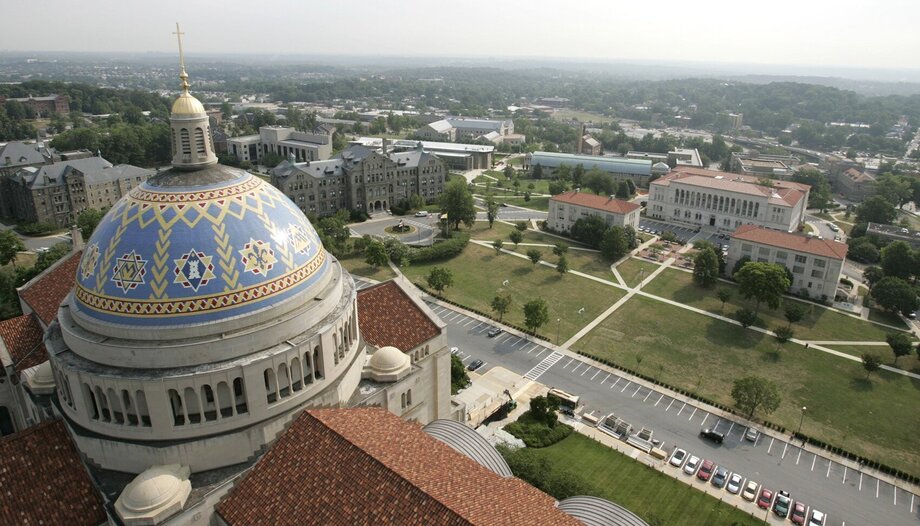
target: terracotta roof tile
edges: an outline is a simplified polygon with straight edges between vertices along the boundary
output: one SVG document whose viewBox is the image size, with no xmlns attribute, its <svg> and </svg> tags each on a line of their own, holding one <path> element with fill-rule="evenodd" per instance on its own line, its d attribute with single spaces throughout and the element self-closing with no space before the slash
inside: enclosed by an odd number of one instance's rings
<svg viewBox="0 0 920 526">
<path fill-rule="evenodd" d="M 47 351 L 43 343 L 43 331 L 39 323 L 32 314 L 26 314 L 0 322 L 0 338 L 9 353 L 16 371 L 21 371 L 42 363 L 48 359 Z"/>
<path fill-rule="evenodd" d="M 668 186 L 671 182 L 678 181 L 682 183 L 695 186 L 768 197 L 768 202 L 779 205 L 794 206 L 804 198 L 806 192 L 810 190 L 810 185 L 777 179 L 771 179 L 773 186 L 769 187 L 759 184 L 760 178 L 745 175 L 691 167 L 680 167 L 649 184 Z"/>
<path fill-rule="evenodd" d="M 801 234 L 791 233 L 769 229 L 755 225 L 742 225 L 732 235 L 733 240 L 745 240 L 804 253 L 808 253 L 833 259 L 841 260 L 845 259 L 848 249 L 848 244 L 827 239 L 821 239 Z"/>
<path fill-rule="evenodd" d="M 20 297 L 40 318 L 46 325 L 50 324 L 55 318 L 60 305 L 74 287 L 77 270 L 82 253 L 81 251 L 66 256 L 54 265 L 36 280 L 20 291 Z"/>
<path fill-rule="evenodd" d="M 67 431 L 61 419 L 34 426 L 26 430 L 0 440 L 0 491 L 4 503 L 0 508 L 0 524 L 11 525 L 67 524 L 76 526 L 101 524 L 107 520 L 102 500 L 93 486 Z"/>
<path fill-rule="evenodd" d="M 381 408 L 309 410 L 301 414 L 269 451 L 217 507 L 218 514 L 231 526 L 252 525 L 320 524 L 333 526 L 382 524 L 417 525 L 488 525 L 500 526 L 546 524 L 557 526 L 580 525 L 579 521 L 557 509 L 553 498 L 516 478 L 503 478 L 422 431 L 417 424 L 407 422 Z"/>
<path fill-rule="evenodd" d="M 619 214 L 626 214 L 640 208 L 639 205 L 626 201 L 574 190 L 551 197 L 550 201 L 561 202 L 590 208 L 603 211 Z"/>
<path fill-rule="evenodd" d="M 391 280 L 380 284 L 360 290 L 357 295 L 359 326 L 364 339 L 377 347 L 392 346 L 407 352 L 440 334 L 440 328 L 430 319 L 395 281 Z"/>
</svg>

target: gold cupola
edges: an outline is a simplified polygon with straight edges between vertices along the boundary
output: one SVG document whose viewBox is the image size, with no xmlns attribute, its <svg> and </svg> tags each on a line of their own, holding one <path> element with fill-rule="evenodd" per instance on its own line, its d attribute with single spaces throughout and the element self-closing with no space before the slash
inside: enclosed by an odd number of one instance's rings
<svg viewBox="0 0 920 526">
<path fill-rule="evenodd" d="M 171 124 L 171 144 L 173 156 L 172 163 L 173 168 L 185 170 L 194 170 L 218 163 L 214 151 L 213 140 L 208 116 L 202 103 L 189 93 L 188 75 L 185 68 L 181 39 L 182 33 L 177 22 L 175 33 L 178 37 L 180 65 L 180 75 L 182 92 L 173 104 L 170 118 Z"/>
</svg>

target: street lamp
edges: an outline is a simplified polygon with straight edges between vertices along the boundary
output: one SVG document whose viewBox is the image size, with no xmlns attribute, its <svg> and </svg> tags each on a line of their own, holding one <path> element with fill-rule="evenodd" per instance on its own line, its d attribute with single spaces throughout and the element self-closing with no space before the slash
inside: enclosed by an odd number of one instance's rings
<svg viewBox="0 0 920 526">
<path fill-rule="evenodd" d="M 808 407 L 804 406 L 801 409 L 801 413 L 800 422 L 796 434 L 799 435 L 801 430 L 804 418 L 805 413 Z M 804 440 L 803 438 L 803 442 L 804 444 Z"/>
<path fill-rule="evenodd" d="M 557 347 L 559 343 L 559 337 L 561 322 L 561 318 L 557 318 L 557 327 L 556 342 Z"/>
</svg>

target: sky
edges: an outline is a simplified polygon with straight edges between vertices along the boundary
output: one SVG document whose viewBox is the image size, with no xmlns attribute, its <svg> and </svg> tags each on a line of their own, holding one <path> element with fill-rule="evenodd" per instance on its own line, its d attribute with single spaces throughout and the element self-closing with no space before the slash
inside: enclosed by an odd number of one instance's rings
<svg viewBox="0 0 920 526">
<path fill-rule="evenodd" d="M 886 69 L 920 69 L 920 32 L 913 27 L 920 18 L 920 2 L 913 0 L 773 0 L 769 2 L 714 0 L 681 1 L 563 0 L 419 0 L 331 1 L 301 0 L 141 1 L 135 0 L 44 0 L 16 3 L 14 18 L 32 23 L 0 22 L 0 51 L 175 52 L 175 21 L 182 25 L 186 53 L 271 54 L 327 55 L 573 58 L 577 60 L 718 62 L 722 63 L 812 65 Z"/>
</svg>

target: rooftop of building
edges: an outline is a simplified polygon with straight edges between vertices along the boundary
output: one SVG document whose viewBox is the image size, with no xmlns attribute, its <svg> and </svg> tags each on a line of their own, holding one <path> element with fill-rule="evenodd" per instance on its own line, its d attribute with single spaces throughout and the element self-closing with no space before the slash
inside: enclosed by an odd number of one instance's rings
<svg viewBox="0 0 920 526">
<path fill-rule="evenodd" d="M 843 175 L 854 182 L 868 182 L 875 181 L 875 177 L 870 174 L 852 167 L 844 171 Z"/>
<path fill-rule="evenodd" d="M 705 188 L 765 197 L 768 199 L 768 203 L 780 206 L 794 206 L 803 199 L 810 186 L 796 182 L 770 179 L 771 186 L 761 185 L 762 179 L 751 176 L 705 169 L 681 166 L 671 172 L 650 183 L 651 185 L 668 186 L 673 182 L 679 182 L 683 184 Z"/>
<path fill-rule="evenodd" d="M 396 140 L 394 141 L 388 141 L 388 146 L 395 148 L 406 149 L 417 148 L 418 143 L 421 143 L 424 150 L 428 150 L 437 153 L 441 151 L 463 153 L 494 153 L 495 145 L 482 145 L 444 142 L 428 141 L 406 140 Z M 374 137 L 361 137 L 350 142 L 351 144 L 363 146 L 369 148 L 382 148 L 383 144 L 383 139 Z"/>
<path fill-rule="evenodd" d="M 445 119 L 453 128 L 489 129 L 493 129 L 497 130 L 508 124 L 511 121 L 505 120 L 499 120 L 472 118 L 460 117 L 448 117 Z"/>
<path fill-rule="evenodd" d="M 383 283 L 362 289 L 357 293 L 359 324 L 364 339 L 377 347 L 391 346 L 407 352 L 440 334 L 442 330 L 422 302 L 414 300 L 394 279 Z"/>
<path fill-rule="evenodd" d="M 101 498 L 95 489 L 63 422 L 59 419 L 34 426 L 23 431 L 0 440 L 0 486 L 3 490 L 3 504 L 0 508 L 0 524 L 65 524 L 77 526 L 95 526 L 108 521 Z"/>
<path fill-rule="evenodd" d="M 43 342 L 43 329 L 32 313 L 0 321 L 0 338 L 10 357 L 11 365 L 17 373 L 40 364 L 48 359 L 48 354 Z M 0 376 L 3 372 L 2 368 L 0 368 Z"/>
<path fill-rule="evenodd" d="M 369 524 L 522 525 L 527 524 L 580 525 L 579 521 L 558 509 L 553 498 L 516 478 L 500 476 L 423 431 L 417 424 L 405 421 L 381 408 L 307 410 L 301 414 L 256 465 L 217 507 L 218 514 L 228 525 L 301 524 L 306 516 L 312 523 L 334 525 Z"/>
<path fill-rule="evenodd" d="M 580 191 L 577 189 L 551 197 L 550 201 L 566 203 L 585 207 L 606 212 L 618 214 L 626 214 L 641 208 L 638 204 L 614 198 L 611 196 L 602 196 Z"/>
<path fill-rule="evenodd" d="M 23 168 L 16 173 L 16 178 L 32 189 L 37 189 L 63 185 L 68 177 L 75 171 L 82 173 L 87 184 L 98 184 L 110 182 L 126 175 L 126 169 L 112 171 L 113 165 L 102 157 L 94 156 L 89 157 L 56 162 L 52 164 L 35 167 Z M 127 165 L 120 165 L 151 175 L 152 171 Z"/>
<path fill-rule="evenodd" d="M 0 146 L 0 167 L 6 168 L 36 164 L 43 164 L 49 160 L 44 154 L 42 146 L 34 142 L 28 143 L 21 141 L 12 141 Z"/>
<path fill-rule="evenodd" d="M 597 168 L 603 171 L 636 175 L 650 175 L 651 161 L 647 159 L 632 159 L 621 157 L 593 156 L 564 153 L 536 151 L 529 155 L 529 164 L 534 165 L 539 164 L 544 167 L 557 168 L 563 164 L 574 167 L 580 164 L 587 170 Z"/>
<path fill-rule="evenodd" d="M 66 255 L 38 276 L 19 289 L 19 297 L 40 319 L 46 327 L 55 319 L 59 307 L 74 287 L 77 271 L 83 251 Z"/>
<path fill-rule="evenodd" d="M 806 253 L 838 260 L 844 260 L 849 246 L 844 243 L 822 238 L 808 236 L 804 234 L 784 232 L 770 229 L 755 225 L 744 225 L 736 229 L 732 235 L 733 241 L 744 240 L 802 253 Z"/>
</svg>

